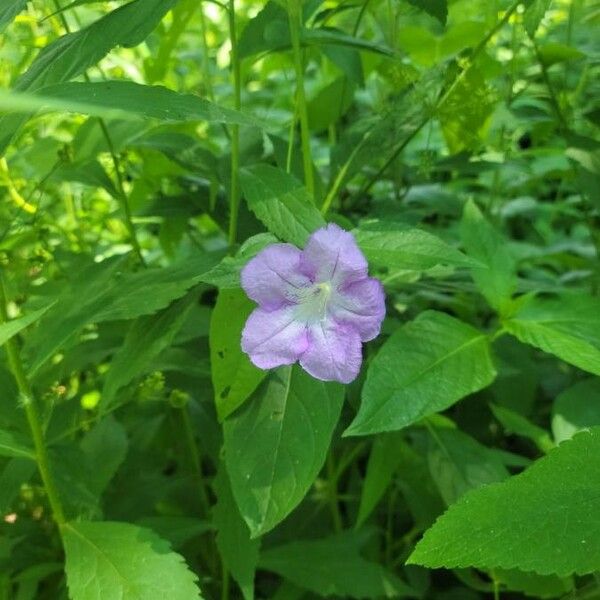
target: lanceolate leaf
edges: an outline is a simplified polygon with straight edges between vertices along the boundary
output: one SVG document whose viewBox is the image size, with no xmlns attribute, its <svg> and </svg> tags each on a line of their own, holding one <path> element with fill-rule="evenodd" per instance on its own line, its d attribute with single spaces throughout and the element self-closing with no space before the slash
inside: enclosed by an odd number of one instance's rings
<svg viewBox="0 0 600 600">
<path fill-rule="evenodd" d="M 7 26 L 26 6 L 27 0 L 5 0 L 0 8 L 0 34 Z"/>
<path fill-rule="evenodd" d="M 505 329 L 523 342 L 555 355 L 565 361 L 593 374 L 600 375 L 600 312 L 598 299 L 590 296 L 574 295 L 555 300 L 531 299 L 512 317 L 504 322 Z"/>
<path fill-rule="evenodd" d="M 426 416 L 447 408 L 465 396 L 489 385 L 495 377 L 487 336 L 474 328 L 446 314 L 433 311 L 427 311 L 395 332 L 383 346 L 370 365 L 363 390 L 360 410 L 344 435 L 363 435 L 404 428 Z"/>
<path fill-rule="evenodd" d="M 189 571 L 182 557 L 171 551 L 168 543 L 148 529 L 126 523 L 81 521 L 67 523 L 61 527 L 65 550 L 67 583 L 72 600 L 97 600 L 101 598 L 118 598 L 122 600 L 155 600 L 159 597 L 174 600 L 196 600 L 201 598 L 196 582 L 198 578 Z"/>
<path fill-rule="evenodd" d="M 241 176 L 242 187 L 249 207 L 263 224 L 274 234 L 284 241 L 290 242 L 302 248 L 312 232 L 325 225 L 323 218 L 314 205 L 312 199 L 305 188 L 295 178 L 281 170 L 267 165 L 257 165 L 250 168 L 243 169 Z"/>
<path fill-rule="evenodd" d="M 578 434 L 570 441 L 564 442 L 521 474 L 504 482 L 483 487 L 468 493 L 449 509 L 425 535 L 411 556 L 409 562 L 429 567 L 503 569 L 517 568 L 524 571 L 534 571 L 540 574 L 565 576 L 575 573 L 581 575 L 600 570 L 600 493 L 600 427 L 590 431 Z"/>
<path fill-rule="evenodd" d="M 323 465 L 333 432 L 340 414 L 343 397 L 342 386 L 317 381 L 296 366 L 281 368 L 272 372 L 245 405 L 225 421 L 224 426 L 226 464 L 236 502 L 253 536 L 258 536 L 272 529 L 292 511 L 305 495 Z"/>
<path fill-rule="evenodd" d="M 50 309 L 53 303 L 51 303 L 41 309 L 32 312 L 21 317 L 0 325 L 0 346 L 1 346 L 14 336 L 24 329 L 38 320 L 45 313 Z"/>
</svg>

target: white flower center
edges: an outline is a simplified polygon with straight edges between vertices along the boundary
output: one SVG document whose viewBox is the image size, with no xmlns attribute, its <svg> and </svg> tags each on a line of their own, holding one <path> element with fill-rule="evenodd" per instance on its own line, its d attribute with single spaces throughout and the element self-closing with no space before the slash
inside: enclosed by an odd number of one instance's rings
<svg viewBox="0 0 600 600">
<path fill-rule="evenodd" d="M 329 282 L 317 283 L 310 287 L 305 288 L 298 297 L 298 303 L 296 307 L 296 316 L 298 320 L 308 323 L 314 323 L 325 320 L 327 313 L 327 307 L 334 293 L 334 286 Z"/>
</svg>

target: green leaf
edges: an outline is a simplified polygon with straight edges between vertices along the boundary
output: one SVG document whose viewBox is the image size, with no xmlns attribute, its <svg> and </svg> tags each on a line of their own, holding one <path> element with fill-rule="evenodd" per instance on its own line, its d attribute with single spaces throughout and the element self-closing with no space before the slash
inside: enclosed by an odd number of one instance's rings
<svg viewBox="0 0 600 600">
<path fill-rule="evenodd" d="M 384 267 L 409 270 L 427 270 L 439 264 L 446 264 L 462 266 L 477 266 L 477 262 L 471 259 L 436 236 L 423 230 L 399 226 L 382 222 L 376 222 L 366 224 L 353 232 L 358 244 L 370 262 Z"/>
<path fill-rule="evenodd" d="M 255 165 L 257 166 L 241 169 L 241 185 L 249 207 L 256 216 L 271 232 L 284 241 L 290 242 L 302 248 L 310 235 L 317 229 L 325 225 L 325 221 L 314 205 L 313 200 L 307 191 L 298 180 L 281 170 L 268 165 Z"/>
<path fill-rule="evenodd" d="M 320 539 L 297 541 L 265 551 L 261 554 L 260 568 L 276 573 L 295 584 L 322 597 L 334 596 L 350 598 L 417 597 L 416 593 L 400 579 L 379 564 L 365 560 L 360 554 L 361 548 L 369 538 L 363 533 L 348 531 L 335 536 Z"/>
<path fill-rule="evenodd" d="M 11 458 L 4 466 L 0 474 L 0 513 L 5 514 L 9 513 L 12 507 L 13 503 L 17 498 L 23 484 L 26 484 L 33 475 L 36 470 L 36 464 L 33 460 L 22 458 Z"/>
<path fill-rule="evenodd" d="M 419 8 L 438 20 L 444 25 L 446 24 L 448 12 L 447 0 L 408 0 L 409 3 Z"/>
<path fill-rule="evenodd" d="M 129 319 L 156 312 L 182 296 L 195 285 L 201 282 L 203 274 L 213 266 L 219 256 L 202 254 L 161 269 L 151 268 L 135 273 L 121 273 L 124 264 L 122 259 L 110 259 L 98 264 L 88 265 L 67 283 L 63 284 L 66 289 L 59 297 L 57 302 L 40 321 L 40 325 L 28 341 L 28 346 L 31 350 L 31 362 L 30 373 L 35 374 L 39 368 L 88 323 Z"/>
<path fill-rule="evenodd" d="M 493 404 L 489 404 L 494 415 L 502 425 L 508 435 L 513 434 L 527 438 L 534 442 L 538 448 L 544 452 L 549 451 L 554 445 L 547 431 L 536 425 L 520 414 L 509 408 Z"/>
<path fill-rule="evenodd" d="M 503 480 L 509 477 L 509 473 L 502 463 L 499 457 L 491 450 L 468 435 L 456 429 L 448 429 L 436 428 L 431 430 L 430 446 L 427 457 L 430 473 L 442 497 L 447 505 L 451 505 L 467 492 L 482 485 Z"/>
<path fill-rule="evenodd" d="M 422 565 L 431 568 L 458 568 L 473 567 L 481 569 L 513 568 L 545 575 L 567 576 L 573 574 L 585 575 L 600 569 L 600 493 L 600 427 L 580 433 L 571 440 L 564 442 L 521 474 L 502 482 L 477 489 L 465 495 L 444 514 L 424 536 L 409 559 L 409 563 Z"/>
<path fill-rule="evenodd" d="M 532 298 L 521 306 L 517 313 L 503 323 L 506 330 L 523 342 L 555 355 L 565 361 L 593 374 L 600 375 L 600 312 L 597 299 L 590 296 L 572 295 L 550 300 Z"/>
<path fill-rule="evenodd" d="M 555 64 L 579 59 L 585 57 L 585 54 L 576 48 L 566 45 L 558 43 L 547 43 L 539 46 L 539 55 L 541 60 L 547 68 Z"/>
<path fill-rule="evenodd" d="M 0 456 L 11 457 L 16 457 L 27 458 L 35 460 L 35 454 L 33 450 L 26 440 L 19 434 L 0 429 Z"/>
<path fill-rule="evenodd" d="M 375 439 L 370 453 L 365 476 L 362 486 L 362 490 L 356 523 L 358 527 L 366 521 L 381 499 L 392 480 L 394 474 L 400 465 L 403 459 L 402 451 L 405 445 L 403 438 L 397 433 L 380 434 Z"/>
<path fill-rule="evenodd" d="M 572 591 L 574 586 L 574 582 L 572 578 L 560 578 L 554 575 L 545 576 L 530 572 L 524 572 L 517 569 L 508 570 L 494 569 L 494 578 L 509 590 L 523 593 L 527 596 L 544 599 L 562 597 Z"/>
<path fill-rule="evenodd" d="M 471 268 L 471 274 L 479 290 L 494 309 L 502 312 L 507 306 L 516 287 L 515 267 L 514 262 L 507 249 L 507 241 L 485 218 L 474 202 L 470 200 L 465 206 L 461 226 L 461 236 L 468 256 L 480 262 L 481 266 Z"/>
<path fill-rule="evenodd" d="M 221 466 L 214 483 L 217 497 L 217 502 L 214 508 L 213 520 L 217 530 L 216 542 L 222 561 L 240 587 L 245 600 L 254 600 L 254 579 L 259 557 L 260 540 L 250 538 L 250 532 L 237 507 L 231 490 L 231 486 L 224 468 Z"/>
<path fill-rule="evenodd" d="M 136 0 L 118 8 L 86 27 L 57 39 L 43 48 L 36 57 L 29 68 L 17 81 L 15 87 L 16 91 L 31 91 L 50 85 L 67 81 L 81 75 L 90 67 L 96 64 L 113 48 L 120 45 L 131 47 L 140 44 L 150 33 L 174 4 L 176 0 Z M 0 156 L 4 153 L 13 136 L 27 120 L 27 115 L 16 115 L 0 117 Z"/>
<path fill-rule="evenodd" d="M 600 378 L 590 378 L 577 383 L 557 396 L 553 405 L 552 414 L 552 429 L 554 437 L 557 443 L 570 439 L 577 433 L 595 426 L 600 426 Z"/>
<path fill-rule="evenodd" d="M 179 93 L 161 86 L 142 85 L 129 81 L 114 80 L 97 82 L 69 82 L 40 88 L 33 96 L 42 100 L 41 110 L 45 110 L 44 100 L 49 99 L 48 108 L 53 110 L 60 109 L 72 112 L 129 119 L 154 119 L 164 122 L 202 121 L 255 126 L 263 126 L 259 121 L 238 111 L 221 107 L 195 95 Z"/>
<path fill-rule="evenodd" d="M 552 0 L 529 0 L 529 4 L 526 9 L 523 18 L 523 23 L 528 34 L 533 37 L 535 34 L 545 14 L 549 8 Z"/>
<path fill-rule="evenodd" d="M 222 289 L 239 289 L 241 286 L 240 275 L 242 269 L 249 260 L 259 252 L 270 244 L 277 243 L 277 238 L 269 233 L 262 233 L 251 237 L 244 242 L 238 251 L 235 256 L 227 256 L 217 265 L 202 276 L 202 281 L 208 284 L 213 285 Z"/>
<path fill-rule="evenodd" d="M 0 346 L 4 345 L 7 341 L 16 335 L 21 331 L 38 320 L 45 313 L 52 307 L 53 303 L 51 303 L 41 309 L 32 312 L 19 318 L 0 324 Z"/>
<path fill-rule="evenodd" d="M 303 498 L 323 466 L 333 431 L 339 418 L 343 400 L 342 386 L 317 381 L 296 366 L 281 368 L 271 372 L 248 402 L 224 422 L 225 460 L 235 499 L 253 537 L 266 533 L 286 517 Z"/>
<path fill-rule="evenodd" d="M 21 11 L 25 9 L 28 0 L 5 0 L 0 8 L 0 35 L 4 30 L 14 19 Z"/>
<path fill-rule="evenodd" d="M 105 411 L 112 404 L 119 389 L 127 384 L 140 374 L 146 365 L 168 347 L 183 324 L 197 297 L 196 292 L 190 292 L 187 296 L 175 302 L 170 306 L 155 315 L 144 316 L 135 321 L 128 332 L 122 346 L 113 359 L 105 381 L 102 393 L 102 406 Z"/>
<path fill-rule="evenodd" d="M 254 391 L 268 373 L 254 366 L 241 348 L 241 333 L 247 319 L 255 306 L 241 289 L 220 291 L 211 319 L 210 337 L 211 370 L 217 413 L 221 421 L 241 405 Z"/>
<path fill-rule="evenodd" d="M 196 576 L 189 571 L 182 557 L 171 551 L 168 543 L 149 530 L 132 524 L 113 522 L 96 522 L 83 521 L 66 523 L 61 528 L 66 557 L 66 574 L 70 597 L 74 600 L 96 600 L 100 598 L 118 598 L 122 600 L 155 600 L 160 597 L 172 600 L 191 600 L 201 598 Z"/>
<path fill-rule="evenodd" d="M 446 314 L 433 311 L 426 311 L 413 321 L 403 326 L 390 337 L 370 364 L 358 414 L 343 435 L 363 435 L 400 429 L 418 421 L 428 415 L 444 410 L 462 398 L 487 386 L 493 381 L 496 373 L 492 363 L 488 339 L 485 335 L 472 327 Z"/>
</svg>

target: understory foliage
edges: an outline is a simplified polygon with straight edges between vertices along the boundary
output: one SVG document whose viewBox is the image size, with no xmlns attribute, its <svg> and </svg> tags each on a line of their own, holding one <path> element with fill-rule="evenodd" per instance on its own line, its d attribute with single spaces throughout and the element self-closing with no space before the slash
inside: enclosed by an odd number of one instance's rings
<svg viewBox="0 0 600 600">
<path fill-rule="evenodd" d="M 0 0 L 0 484 L 0 600 L 182 600 L 222 598 L 297 600 L 316 597 L 453 599 L 600 598 L 600 68 L 599 0 L 75 0 Z M 240 273 L 249 260 L 273 243 L 286 242 L 303 249 L 310 236 L 329 222 L 351 232 L 386 293 L 386 317 L 379 337 L 365 336 L 361 373 L 350 384 L 320 381 L 296 365 L 261 371 L 241 349 L 242 329 L 256 305 L 241 288 Z"/>
</svg>

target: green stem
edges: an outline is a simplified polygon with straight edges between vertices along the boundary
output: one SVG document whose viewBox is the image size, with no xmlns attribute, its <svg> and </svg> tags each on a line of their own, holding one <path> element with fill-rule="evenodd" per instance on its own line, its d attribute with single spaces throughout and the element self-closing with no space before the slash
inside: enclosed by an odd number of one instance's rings
<svg viewBox="0 0 600 600">
<path fill-rule="evenodd" d="M 235 124 L 231 126 L 231 166 L 230 199 L 229 242 L 230 247 L 233 247 L 236 241 L 239 209 L 240 202 L 239 181 L 240 153 L 239 125 Z M 230 38 L 231 42 L 231 53 L 230 57 L 233 76 L 234 94 L 234 108 L 239 111 L 241 107 L 241 66 L 238 52 L 235 13 L 235 0 L 229 0 L 228 13 Z"/>
<path fill-rule="evenodd" d="M 32 388 L 26 375 L 15 337 L 6 341 L 6 350 L 10 369 L 16 381 L 32 436 L 38 469 L 47 495 L 55 522 L 60 526 L 66 522 L 64 511 L 50 468 L 50 463 L 40 419 Z M 8 323 L 7 298 L 2 270 L 0 273 L 0 323 Z"/>
<path fill-rule="evenodd" d="M 301 3 L 297 0 L 288 0 L 288 15 L 292 44 L 294 64 L 296 75 L 296 96 L 295 101 L 300 123 L 301 143 L 305 183 L 307 190 L 314 199 L 315 188 L 312 157 L 310 143 L 310 133 L 304 83 L 304 67 L 300 39 L 300 33 L 302 26 L 302 22 Z"/>
</svg>

